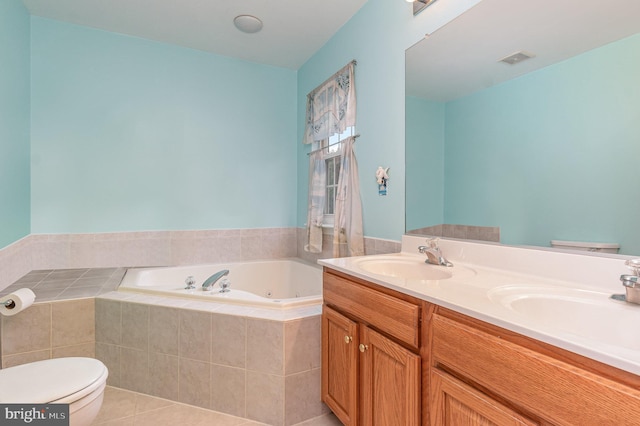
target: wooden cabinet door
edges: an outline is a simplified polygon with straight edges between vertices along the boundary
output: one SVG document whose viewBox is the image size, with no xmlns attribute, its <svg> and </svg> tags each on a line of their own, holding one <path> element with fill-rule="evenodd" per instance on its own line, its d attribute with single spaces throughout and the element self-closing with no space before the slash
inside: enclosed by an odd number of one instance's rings
<svg viewBox="0 0 640 426">
<path fill-rule="evenodd" d="M 522 416 L 464 383 L 445 373 L 432 367 L 431 372 L 431 390 L 430 397 L 431 403 L 430 412 L 431 426 L 478 426 L 535 425 L 540 424 Z"/>
<path fill-rule="evenodd" d="M 358 378 L 358 324 L 324 305 L 322 317 L 322 399 L 345 426 L 356 426 L 358 419 L 358 396 L 357 392 Z"/>
<path fill-rule="evenodd" d="M 421 417 L 420 400 L 420 357 L 371 329 L 362 325 L 359 348 L 361 355 L 361 426 L 419 426 Z"/>
</svg>

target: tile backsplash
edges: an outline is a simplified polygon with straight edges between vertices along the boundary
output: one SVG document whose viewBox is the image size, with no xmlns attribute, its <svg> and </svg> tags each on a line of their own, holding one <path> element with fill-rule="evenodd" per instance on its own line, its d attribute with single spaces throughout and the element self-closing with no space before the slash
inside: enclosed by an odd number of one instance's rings
<svg viewBox="0 0 640 426">
<path fill-rule="evenodd" d="M 445 224 L 437 225 L 408 231 L 407 234 L 411 235 L 424 236 L 428 235 L 430 236 L 472 240 L 494 242 L 500 242 L 500 228 L 498 227 L 475 226 L 467 225 Z"/>
<path fill-rule="evenodd" d="M 301 228 L 257 228 L 247 229 L 185 231 L 159 231 L 82 234 L 30 235 L 0 250 L 0 289 L 4 289 L 29 272 L 36 270 L 125 267 L 132 266 L 166 266 L 211 263 L 276 258 L 299 257 L 309 261 L 332 257 L 330 230 L 328 232 L 323 254 L 308 254 L 303 250 L 305 230 Z M 365 237 L 365 250 L 367 254 L 376 254 L 400 252 L 401 242 Z"/>
</svg>

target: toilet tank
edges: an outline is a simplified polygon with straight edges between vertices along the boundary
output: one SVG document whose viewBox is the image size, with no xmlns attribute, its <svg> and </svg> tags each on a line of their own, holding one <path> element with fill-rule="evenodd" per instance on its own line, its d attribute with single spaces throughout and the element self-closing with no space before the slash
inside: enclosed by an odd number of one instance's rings
<svg viewBox="0 0 640 426">
<path fill-rule="evenodd" d="M 551 247 L 563 249 L 568 250 L 587 251 L 591 252 L 614 253 L 618 253 L 620 245 L 616 243 L 583 242 L 571 241 L 551 240 Z"/>
</svg>

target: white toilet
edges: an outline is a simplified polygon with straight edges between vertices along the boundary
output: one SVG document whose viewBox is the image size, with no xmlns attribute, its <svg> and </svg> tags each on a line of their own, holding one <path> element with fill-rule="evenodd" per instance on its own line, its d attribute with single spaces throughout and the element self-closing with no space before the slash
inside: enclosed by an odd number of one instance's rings
<svg viewBox="0 0 640 426">
<path fill-rule="evenodd" d="M 41 404 L 54 403 L 69 404 L 69 416 L 70 426 L 88 426 L 95 419 L 102 404 L 108 371 L 105 365 L 98 360 L 92 358 L 68 357 L 34 362 L 0 370 L 0 403 Z"/>
<path fill-rule="evenodd" d="M 583 242 L 573 241 L 551 240 L 550 245 L 554 248 L 558 248 L 567 250 L 586 251 L 592 252 L 611 253 L 618 253 L 620 245 L 616 243 Z"/>
</svg>

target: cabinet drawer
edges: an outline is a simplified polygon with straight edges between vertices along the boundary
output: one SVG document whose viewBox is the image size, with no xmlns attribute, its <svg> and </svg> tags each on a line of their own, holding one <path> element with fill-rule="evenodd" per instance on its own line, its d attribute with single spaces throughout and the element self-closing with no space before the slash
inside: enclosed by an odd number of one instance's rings
<svg viewBox="0 0 640 426">
<path fill-rule="evenodd" d="M 419 345 L 419 331 L 420 307 L 416 304 L 387 295 L 341 277 L 325 272 L 324 277 L 323 297 L 326 304 L 333 306 L 367 324 L 372 326 L 417 349 Z"/>
<path fill-rule="evenodd" d="M 468 382 L 485 389 L 494 396 L 508 401 L 527 413 L 532 413 L 550 422 L 560 425 L 614 425 L 629 424 L 629 419 L 640 419 L 640 391 L 589 372 L 578 367 L 536 352 L 443 316 L 437 314 L 432 317 L 432 364 L 435 368 L 448 371 Z"/>
</svg>

